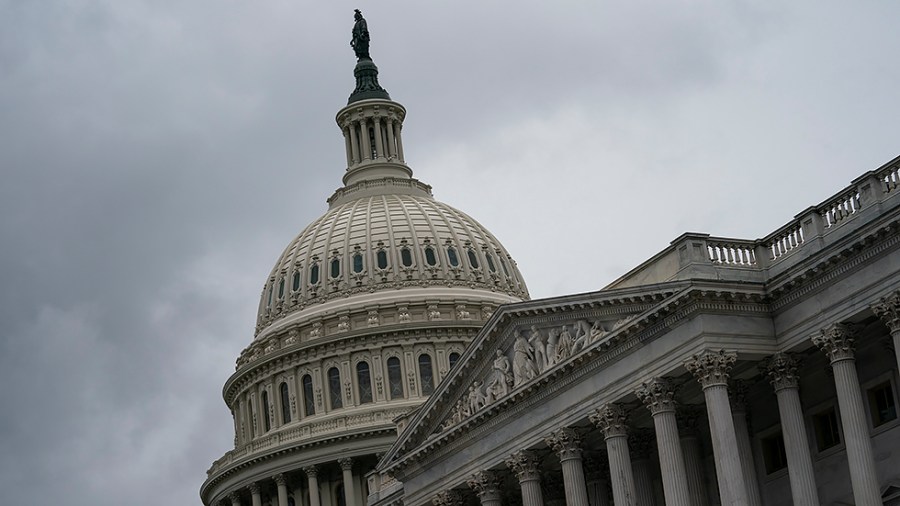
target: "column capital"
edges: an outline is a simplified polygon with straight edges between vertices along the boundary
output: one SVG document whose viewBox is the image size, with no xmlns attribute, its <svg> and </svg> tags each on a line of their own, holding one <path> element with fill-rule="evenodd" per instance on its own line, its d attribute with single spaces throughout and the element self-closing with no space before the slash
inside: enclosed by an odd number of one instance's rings
<svg viewBox="0 0 900 506">
<path fill-rule="evenodd" d="M 251 494 L 256 495 L 260 494 L 261 489 L 259 483 L 257 482 L 253 482 L 249 484 L 248 488 L 251 493 Z"/>
<path fill-rule="evenodd" d="M 571 428 L 564 427 L 544 437 L 545 442 L 558 455 L 561 460 L 567 460 L 581 457 L 581 447 L 582 439 L 578 432 Z"/>
<path fill-rule="evenodd" d="M 642 428 L 631 432 L 628 437 L 628 442 L 631 455 L 633 459 L 648 459 L 652 451 L 655 438 L 654 430 Z"/>
<path fill-rule="evenodd" d="M 763 370 L 776 393 L 785 389 L 795 389 L 799 388 L 799 377 L 797 373 L 799 363 L 794 354 L 780 352 L 762 360 L 760 364 L 760 369 Z"/>
<path fill-rule="evenodd" d="M 229 501 L 230 500 L 232 505 L 240 505 L 240 496 L 239 492 L 235 491 L 234 491 L 228 494 Z"/>
<path fill-rule="evenodd" d="M 625 410 L 621 405 L 613 403 L 608 403 L 593 412 L 589 417 L 590 421 L 602 431 L 605 439 L 613 437 L 622 437 L 627 436 L 627 416 Z"/>
<path fill-rule="evenodd" d="M 353 459 L 351 458 L 342 458 L 337 461 L 343 472 L 344 471 L 352 470 L 353 463 Z"/>
<path fill-rule="evenodd" d="M 435 506 L 463 506 L 465 503 L 461 494 L 455 490 L 445 490 L 437 493 L 432 500 L 432 504 Z"/>
<path fill-rule="evenodd" d="M 286 486 L 287 482 L 286 477 L 283 473 L 275 474 L 272 478 L 276 483 L 279 486 Z"/>
<path fill-rule="evenodd" d="M 653 415 L 666 412 L 674 412 L 677 404 L 674 399 L 675 393 L 675 389 L 669 380 L 665 378 L 657 377 L 642 383 L 635 392 L 636 396 L 641 400 Z"/>
<path fill-rule="evenodd" d="M 318 474 L 318 467 L 314 465 L 312 465 L 308 466 L 302 467 L 302 471 L 310 478 L 317 478 Z"/>
<path fill-rule="evenodd" d="M 824 328 L 819 333 L 812 336 L 812 342 L 824 352 L 832 364 L 845 360 L 854 360 L 855 351 L 854 346 L 854 328 L 850 325 L 840 323 L 836 323 Z"/>
<path fill-rule="evenodd" d="M 492 471 L 483 470 L 473 474 L 467 482 L 467 485 L 478 495 L 479 499 L 483 501 L 493 499 L 499 499 L 501 481 L 498 475 Z"/>
<path fill-rule="evenodd" d="M 694 355 L 689 360 L 684 363 L 685 368 L 695 377 L 704 389 L 714 386 L 726 386 L 731 368 L 737 359 L 737 354 L 733 352 L 707 350 Z"/>
<path fill-rule="evenodd" d="M 521 450 L 514 453 L 505 460 L 505 464 L 516 476 L 520 482 L 538 480 L 540 479 L 540 460 L 533 452 L 525 450 Z"/>
<path fill-rule="evenodd" d="M 874 314 L 879 317 L 888 328 L 892 334 L 900 331 L 900 290 L 882 298 L 877 302 L 870 306 Z"/>
</svg>

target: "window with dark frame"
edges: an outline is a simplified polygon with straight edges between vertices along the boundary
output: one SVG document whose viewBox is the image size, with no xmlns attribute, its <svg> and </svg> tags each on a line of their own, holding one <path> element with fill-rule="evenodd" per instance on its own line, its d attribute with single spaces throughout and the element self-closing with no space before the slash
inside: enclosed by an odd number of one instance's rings
<svg viewBox="0 0 900 506">
<path fill-rule="evenodd" d="M 873 427 L 878 427 L 897 418 L 897 409 L 893 389 L 890 381 L 886 381 L 868 389 L 867 393 L 872 423 Z"/>
<path fill-rule="evenodd" d="M 783 437 L 780 431 L 774 434 L 761 439 L 761 443 L 765 468 L 767 474 L 771 474 L 787 467 L 787 460 Z"/>
<path fill-rule="evenodd" d="M 837 414 L 835 408 L 831 407 L 817 414 L 813 415 L 813 424 L 816 438 L 817 450 L 821 452 L 829 448 L 835 447 L 841 443 Z"/>
</svg>

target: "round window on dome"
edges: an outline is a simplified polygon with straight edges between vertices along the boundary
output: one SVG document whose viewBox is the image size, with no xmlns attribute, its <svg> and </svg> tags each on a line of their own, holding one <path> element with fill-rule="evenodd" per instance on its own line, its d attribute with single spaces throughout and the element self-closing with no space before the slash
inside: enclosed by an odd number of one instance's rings
<svg viewBox="0 0 900 506">
<path fill-rule="evenodd" d="M 340 277 L 341 271 L 340 260 L 337 258 L 332 258 L 330 265 L 330 274 L 331 278 L 336 278 Z"/>
<path fill-rule="evenodd" d="M 467 252 L 468 259 L 471 267 L 474 269 L 478 269 L 479 267 L 477 256 L 474 250 L 469 249 Z"/>
<path fill-rule="evenodd" d="M 413 264 L 412 254 L 410 249 L 405 247 L 401 249 L 401 262 L 404 267 L 411 267 Z"/>
<path fill-rule="evenodd" d="M 437 260 L 434 249 L 430 245 L 424 249 L 425 260 L 427 265 L 431 266 L 435 266 L 437 264 Z"/>
<path fill-rule="evenodd" d="M 451 246 L 447 247 L 447 252 L 449 263 L 453 267 L 458 267 L 460 263 L 459 264 L 459 259 L 455 248 Z"/>
<path fill-rule="evenodd" d="M 376 256 L 377 264 L 378 268 L 383 270 L 388 268 L 388 259 L 387 254 L 385 250 L 379 250 Z"/>
</svg>

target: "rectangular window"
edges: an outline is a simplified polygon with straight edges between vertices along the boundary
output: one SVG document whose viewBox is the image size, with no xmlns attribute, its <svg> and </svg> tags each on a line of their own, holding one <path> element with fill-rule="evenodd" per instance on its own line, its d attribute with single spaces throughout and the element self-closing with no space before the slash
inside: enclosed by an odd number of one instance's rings
<svg viewBox="0 0 900 506">
<path fill-rule="evenodd" d="M 778 432 L 761 440 L 761 444 L 763 453 L 765 468 L 767 474 L 771 474 L 787 467 L 786 453 L 782 433 Z"/>
<path fill-rule="evenodd" d="M 894 394 L 890 381 L 886 381 L 868 389 L 868 399 L 873 427 L 877 427 L 897 418 L 897 412 Z"/>
<path fill-rule="evenodd" d="M 837 415 L 834 407 L 831 407 L 813 416 L 813 422 L 816 438 L 817 448 L 820 452 L 829 448 L 839 445 L 841 442 Z"/>
</svg>

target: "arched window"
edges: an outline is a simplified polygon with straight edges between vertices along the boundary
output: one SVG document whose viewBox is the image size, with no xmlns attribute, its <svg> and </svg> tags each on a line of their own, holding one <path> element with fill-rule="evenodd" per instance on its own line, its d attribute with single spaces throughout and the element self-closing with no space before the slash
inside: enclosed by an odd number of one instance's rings
<svg viewBox="0 0 900 506">
<path fill-rule="evenodd" d="M 470 265 L 473 269 L 478 269 L 479 267 L 477 256 L 474 250 L 470 249 L 468 251 L 467 249 L 467 254 Z"/>
<path fill-rule="evenodd" d="M 265 307 L 270 308 L 272 304 L 272 302 L 274 287 L 270 286 L 268 290 L 267 303 Z"/>
<path fill-rule="evenodd" d="M 452 369 L 458 361 L 460 357 L 460 354 L 456 352 L 451 352 L 453 353 L 450 353 L 448 358 L 450 367 Z"/>
<path fill-rule="evenodd" d="M 385 250 L 379 250 L 376 255 L 377 259 L 377 265 L 379 269 L 387 269 L 388 265 L 388 258 L 387 254 Z"/>
<path fill-rule="evenodd" d="M 263 390 L 261 395 L 262 401 L 262 407 L 263 413 L 261 414 L 263 419 L 264 432 L 267 432 L 271 429 L 269 415 L 270 408 L 269 404 L 268 393 L 266 390 Z"/>
<path fill-rule="evenodd" d="M 486 259 L 489 270 L 493 273 L 496 272 L 496 268 L 494 263 L 492 254 L 488 253 L 486 253 Z"/>
<path fill-rule="evenodd" d="M 507 277 L 511 277 L 506 263 L 503 258 L 502 253 L 499 257 L 500 263 L 502 268 L 504 272 Z"/>
<path fill-rule="evenodd" d="M 340 260 L 337 258 L 333 258 L 330 263 L 330 274 L 331 278 L 336 278 L 340 277 L 341 271 Z"/>
<path fill-rule="evenodd" d="M 373 399 L 370 371 L 369 363 L 362 361 L 357 364 L 356 368 L 358 385 L 359 385 L 359 400 L 360 404 L 372 403 Z"/>
<path fill-rule="evenodd" d="M 285 424 L 289 423 L 291 420 L 291 412 L 289 388 L 286 382 L 282 382 L 280 386 L 280 392 L 282 412 L 282 423 Z"/>
<path fill-rule="evenodd" d="M 434 249 L 430 245 L 424 249 L 425 260 L 427 265 L 431 266 L 435 266 L 437 264 L 437 260 Z"/>
<path fill-rule="evenodd" d="M 353 272 L 358 274 L 362 272 L 364 269 L 363 255 L 358 252 L 353 256 Z"/>
<path fill-rule="evenodd" d="M 293 291 L 296 291 L 300 289 L 301 276 L 299 271 L 298 271 L 294 273 L 292 283 L 292 287 Z"/>
<path fill-rule="evenodd" d="M 305 416 L 310 416 L 315 414 L 315 402 L 313 388 L 313 384 L 311 376 L 307 374 L 303 376 L 302 381 L 304 401 L 304 410 Z"/>
<path fill-rule="evenodd" d="M 400 360 L 396 357 L 390 357 L 387 361 L 388 374 L 390 398 L 392 399 L 399 399 L 404 397 L 403 380 Z"/>
<path fill-rule="evenodd" d="M 319 281 L 319 266 L 317 262 L 311 266 L 310 271 L 310 285 L 316 285 Z"/>
<path fill-rule="evenodd" d="M 453 267 L 459 267 L 459 259 L 455 248 L 451 246 L 447 248 L 447 252 L 449 264 Z"/>
<path fill-rule="evenodd" d="M 413 265 L 413 261 L 410 249 L 405 247 L 401 249 L 401 262 L 404 267 L 410 267 Z"/>
<path fill-rule="evenodd" d="M 281 278 L 279 282 L 278 294 L 278 298 L 281 299 L 285 296 L 284 295 L 285 282 L 284 278 Z"/>
<path fill-rule="evenodd" d="M 423 395 L 431 395 L 434 390 L 434 381 L 432 363 L 430 355 L 426 354 L 419 355 L 419 370 L 421 385 L 421 390 Z"/>
<path fill-rule="evenodd" d="M 339 370 L 335 367 L 333 367 L 328 370 L 328 375 L 329 393 L 332 409 L 337 409 L 342 408 L 341 381 Z"/>
</svg>

